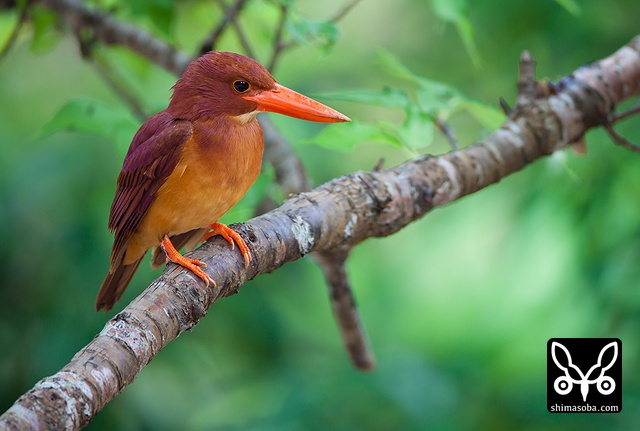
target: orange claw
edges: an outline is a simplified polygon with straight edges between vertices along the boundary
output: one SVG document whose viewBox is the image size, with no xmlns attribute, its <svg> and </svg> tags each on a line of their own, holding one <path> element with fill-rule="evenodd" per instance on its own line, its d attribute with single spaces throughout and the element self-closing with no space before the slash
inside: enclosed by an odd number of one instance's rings
<svg viewBox="0 0 640 431">
<path fill-rule="evenodd" d="M 237 244 L 245 260 L 245 268 L 248 268 L 249 264 L 252 259 L 252 257 L 249 249 L 242 237 L 235 231 L 222 223 L 215 222 L 211 225 L 207 227 L 212 230 L 203 235 L 201 242 L 205 241 L 213 236 L 220 235 L 234 248 L 234 243 Z"/>
<path fill-rule="evenodd" d="M 206 267 L 206 263 L 195 259 L 186 258 L 177 251 L 173 245 L 169 237 L 165 236 L 162 241 L 161 245 L 167 256 L 167 261 L 171 261 L 189 270 L 204 281 L 208 287 L 211 282 L 215 288 L 216 282 L 206 273 L 199 267 L 201 266 Z"/>
</svg>

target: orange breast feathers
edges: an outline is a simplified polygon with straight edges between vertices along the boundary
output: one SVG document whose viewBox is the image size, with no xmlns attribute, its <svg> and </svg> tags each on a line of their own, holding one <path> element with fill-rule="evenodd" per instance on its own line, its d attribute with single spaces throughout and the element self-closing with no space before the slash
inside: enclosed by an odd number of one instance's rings
<svg viewBox="0 0 640 431">
<path fill-rule="evenodd" d="M 263 140 L 262 131 L 257 120 L 245 124 L 237 119 L 227 119 L 216 124 L 204 123 L 195 123 L 193 129 L 193 136 L 185 144 L 176 167 L 159 190 L 156 197 L 129 242 L 123 261 L 123 265 L 128 265 L 142 257 L 150 247 L 158 246 L 165 235 L 171 236 L 208 226 L 219 219 L 241 199 L 255 181 L 260 172 L 263 152 Z"/>
</svg>

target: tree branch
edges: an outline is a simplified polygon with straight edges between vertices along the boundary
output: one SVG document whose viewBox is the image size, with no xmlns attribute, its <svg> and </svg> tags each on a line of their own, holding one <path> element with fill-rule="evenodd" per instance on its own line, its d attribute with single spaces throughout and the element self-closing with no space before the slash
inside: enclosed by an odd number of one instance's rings
<svg viewBox="0 0 640 431">
<path fill-rule="evenodd" d="M 329 292 L 329 296 L 334 316 L 337 322 L 343 342 L 352 362 L 359 370 L 371 370 L 374 366 L 375 361 L 370 350 L 364 328 L 360 320 L 353 293 L 351 289 L 346 270 L 346 260 L 350 249 L 346 247 L 340 250 L 319 252 L 314 254 L 314 259 L 324 274 Z M 276 171 L 276 178 L 283 190 L 292 193 L 299 193 L 310 189 L 310 181 L 299 158 L 291 148 L 289 143 L 269 131 L 274 127 L 267 121 L 261 121 L 265 136 L 265 157 L 271 161 Z M 270 71 L 274 71 L 283 51 L 295 45 L 295 41 L 291 40 L 288 44 L 283 39 L 285 26 L 289 12 L 287 4 L 279 2 L 280 16 L 275 31 L 272 54 L 267 67 Z M 329 20 L 335 23 L 343 19 L 361 0 L 350 0 Z M 267 145 L 270 136 L 273 140 L 271 145 Z"/>
<path fill-rule="evenodd" d="M 53 10 L 73 27 L 74 31 L 79 34 L 79 29 L 85 28 L 93 32 L 93 37 L 108 45 L 120 45 L 128 47 L 135 52 L 176 75 L 180 76 L 190 61 L 189 56 L 177 50 L 172 46 L 139 28 L 115 19 L 108 13 L 86 7 L 83 3 L 75 0 L 34 0 L 34 3 L 38 3 Z"/>
<path fill-rule="evenodd" d="M 620 102 L 640 94 L 640 35 L 608 58 L 581 68 L 563 79 L 549 96 L 518 104 L 502 127 L 482 141 L 464 149 L 436 157 L 428 156 L 409 161 L 395 168 L 371 172 L 358 172 L 332 181 L 310 192 L 297 195 L 285 201 L 281 207 L 234 227 L 245 239 L 254 257 L 247 270 L 239 253 L 231 252 L 222 238 L 212 239 L 190 255 L 207 263 L 207 272 L 218 282 L 215 288 L 207 288 L 189 272 L 173 264 L 137 298 L 106 324 L 105 328 L 59 372 L 40 381 L 0 417 L 0 428 L 14 430 L 35 428 L 78 429 L 90 422 L 93 416 L 135 379 L 144 366 L 169 342 L 199 322 L 214 302 L 237 292 L 245 282 L 312 252 L 353 246 L 371 237 L 383 237 L 396 232 L 436 207 L 444 205 L 495 183 L 535 161 L 581 139 L 587 130 L 605 123 L 607 117 Z"/>
<path fill-rule="evenodd" d="M 370 348 L 358 311 L 346 271 L 346 262 L 349 252 L 349 247 L 342 247 L 313 253 L 313 257 L 324 273 L 329 291 L 331 305 L 343 343 L 354 366 L 361 370 L 372 370 L 375 365 L 375 360 Z"/>
</svg>

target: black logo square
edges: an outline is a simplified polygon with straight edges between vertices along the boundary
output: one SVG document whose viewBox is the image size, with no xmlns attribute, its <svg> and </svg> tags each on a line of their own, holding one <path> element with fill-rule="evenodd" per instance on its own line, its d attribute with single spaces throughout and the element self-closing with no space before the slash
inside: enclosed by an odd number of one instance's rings
<svg viewBox="0 0 640 431">
<path fill-rule="evenodd" d="M 551 338 L 547 344 L 547 407 L 550 413 L 619 413 L 622 408 L 622 342 L 616 338 Z"/>
</svg>

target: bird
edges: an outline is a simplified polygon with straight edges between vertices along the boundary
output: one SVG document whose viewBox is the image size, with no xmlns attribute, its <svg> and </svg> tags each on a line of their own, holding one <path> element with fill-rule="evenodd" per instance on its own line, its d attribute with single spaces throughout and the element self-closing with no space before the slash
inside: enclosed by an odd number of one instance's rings
<svg viewBox="0 0 640 431">
<path fill-rule="evenodd" d="M 221 235 L 232 246 L 237 245 L 247 268 L 253 256 L 238 232 L 217 221 L 241 199 L 258 177 L 261 169 L 264 144 L 263 133 L 256 115 L 261 112 L 273 112 L 308 121 L 333 123 L 351 121 L 348 117 L 333 109 L 279 84 L 261 64 L 251 58 L 232 52 L 210 51 L 189 64 L 175 84 L 167 107 L 145 121 L 133 137 L 117 181 L 115 196 L 110 211 L 108 227 L 114 236 L 109 269 L 96 298 L 96 311 L 109 311 L 121 297 L 146 253 L 153 248 L 151 264 L 154 269 L 169 261 L 183 266 L 209 285 L 216 282 L 201 268 L 206 266 L 203 262 L 185 257 L 178 251 L 183 247 L 190 250 L 214 235 Z"/>
</svg>

